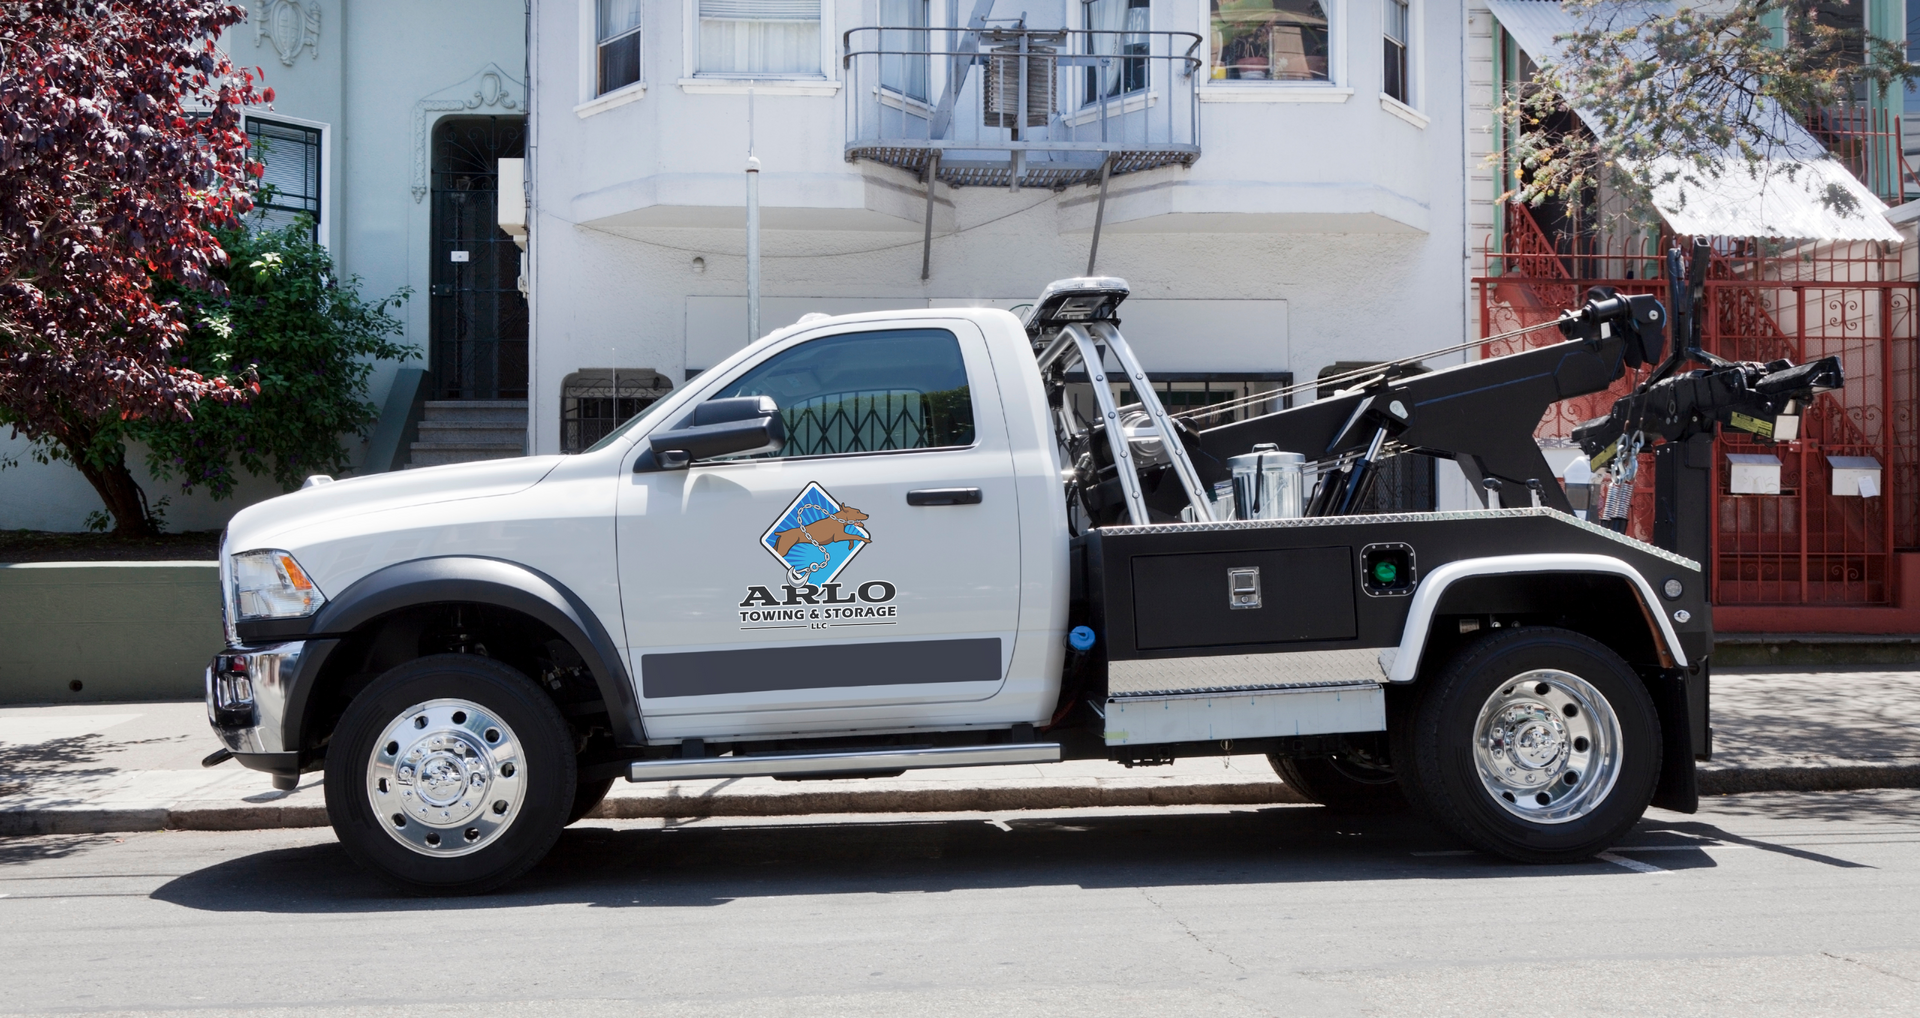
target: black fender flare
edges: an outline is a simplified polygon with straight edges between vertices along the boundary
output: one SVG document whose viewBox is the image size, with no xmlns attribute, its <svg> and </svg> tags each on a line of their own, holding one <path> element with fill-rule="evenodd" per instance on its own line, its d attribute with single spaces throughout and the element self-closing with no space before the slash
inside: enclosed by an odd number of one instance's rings
<svg viewBox="0 0 1920 1018">
<path fill-rule="evenodd" d="M 476 556 L 445 556 L 410 560 L 387 566 L 360 578 L 327 603 L 314 617 L 306 638 L 319 639 L 346 636 L 366 623 L 396 611 L 425 604 L 460 602 L 487 604 L 522 613 L 552 628 L 579 654 L 591 673 L 604 701 L 616 740 L 625 745 L 645 745 L 644 731 L 634 690 L 616 643 L 587 604 L 559 581 L 535 569 L 506 560 Z M 318 661 L 302 669 L 290 694 L 285 728 L 290 739 L 298 740 L 308 696 L 322 669 Z"/>
</svg>

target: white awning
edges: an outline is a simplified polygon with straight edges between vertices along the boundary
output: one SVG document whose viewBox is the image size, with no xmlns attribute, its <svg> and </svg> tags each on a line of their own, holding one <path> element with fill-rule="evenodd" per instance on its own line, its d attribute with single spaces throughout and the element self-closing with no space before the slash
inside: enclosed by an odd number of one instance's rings
<svg viewBox="0 0 1920 1018">
<path fill-rule="evenodd" d="M 1810 240 L 1874 240 L 1900 242 L 1901 236 L 1885 217 L 1888 207 L 1837 160 L 1810 133 L 1783 113 L 1781 119 L 1784 144 L 1761 146 L 1773 149 L 1761 170 L 1735 152 L 1722 157 L 1718 176 L 1694 172 L 1690 164 L 1674 161 L 1694 179 L 1656 186 L 1653 202 L 1668 226 L 1679 234 L 1717 236 L 1754 236 Z M 1579 30 L 1584 25 L 1557 0 L 1486 0 L 1490 10 L 1516 42 L 1536 63 L 1559 58 L 1562 46 L 1554 38 Z M 1672 6 L 1637 2 L 1593 7 L 1588 18 L 1618 18 L 1622 28 L 1657 10 L 1672 11 Z M 1589 128 L 1600 133 L 1593 117 L 1580 115 Z"/>
</svg>

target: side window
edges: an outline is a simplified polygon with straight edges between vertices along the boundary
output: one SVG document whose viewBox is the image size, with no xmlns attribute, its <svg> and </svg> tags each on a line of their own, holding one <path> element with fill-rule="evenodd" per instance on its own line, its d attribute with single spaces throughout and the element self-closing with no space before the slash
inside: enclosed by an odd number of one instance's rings
<svg viewBox="0 0 1920 1018">
<path fill-rule="evenodd" d="M 957 337 L 940 328 L 850 334 L 815 340 L 781 353 L 754 369 L 712 398 L 765 395 L 772 397 L 783 413 L 788 436 L 785 446 L 774 456 L 791 457 L 965 446 L 974 442 L 974 420 L 968 382 Z"/>
</svg>

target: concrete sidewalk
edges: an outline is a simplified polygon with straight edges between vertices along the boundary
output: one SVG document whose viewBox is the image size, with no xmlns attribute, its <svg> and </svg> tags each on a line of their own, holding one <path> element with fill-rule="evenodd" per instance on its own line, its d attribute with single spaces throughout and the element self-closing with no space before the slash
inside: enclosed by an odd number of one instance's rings
<svg viewBox="0 0 1920 1018">
<path fill-rule="evenodd" d="M 137 703 L 0 708 L 0 834 L 93 833 L 165 829 L 232 830 L 325 825 L 326 816 L 317 772 L 289 793 L 272 790 L 266 776 L 229 764 L 205 770 L 198 761 L 216 748 L 200 703 Z M 620 782 L 594 817 L 614 818 L 788 815 L 822 813 L 979 811 L 1108 806 L 1279 804 L 1303 801 L 1279 781 L 1263 756 L 1183 760 L 1170 767 L 1130 769 L 1109 762 L 917 771 L 896 778 L 787 782 L 764 778 L 635 784 Z M 1920 671 L 1753 672 L 1716 675 L 1713 689 L 1715 760 L 1702 766 L 1702 794 L 1920 786 Z"/>
</svg>

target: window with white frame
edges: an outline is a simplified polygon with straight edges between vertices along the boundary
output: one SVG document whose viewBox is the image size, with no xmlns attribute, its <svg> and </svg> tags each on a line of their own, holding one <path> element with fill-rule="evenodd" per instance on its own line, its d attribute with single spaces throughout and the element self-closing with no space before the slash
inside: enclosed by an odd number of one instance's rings
<svg viewBox="0 0 1920 1018">
<path fill-rule="evenodd" d="M 821 0 L 697 0 L 698 14 L 696 53 L 698 74 L 730 76 L 821 75 Z"/>
<path fill-rule="evenodd" d="M 925 101 L 929 98 L 928 74 L 930 59 L 929 11 L 930 0 L 880 0 L 881 36 L 881 82 L 883 87 L 910 98 Z"/>
<path fill-rule="evenodd" d="M 1087 29 L 1092 33 L 1088 38 L 1089 52 L 1098 57 L 1108 58 L 1088 73 L 1085 102 L 1090 104 L 1105 99 L 1147 89 L 1150 16 L 1150 0 L 1083 0 Z"/>
<path fill-rule="evenodd" d="M 597 0 L 596 45 L 598 69 L 596 95 L 602 95 L 636 83 L 641 80 L 641 0 Z"/>
<path fill-rule="evenodd" d="M 1410 84 L 1408 46 L 1410 20 L 1408 0 L 1384 0 L 1384 23 L 1383 38 L 1384 58 L 1383 93 L 1394 100 L 1411 105 L 1412 101 Z"/>
<path fill-rule="evenodd" d="M 264 170 L 255 199 L 255 223 L 262 229 L 276 230 L 292 226 L 305 215 L 312 239 L 319 241 L 318 224 L 321 214 L 321 193 L 322 150 L 321 131 L 316 128 L 249 117 L 245 121 L 245 129 L 252 146 L 251 157 L 263 164 Z"/>
<path fill-rule="evenodd" d="M 1330 82 L 1331 27 L 1326 8 L 1331 0 L 1211 0 L 1212 76 L 1214 80 L 1302 82 Z"/>
</svg>

